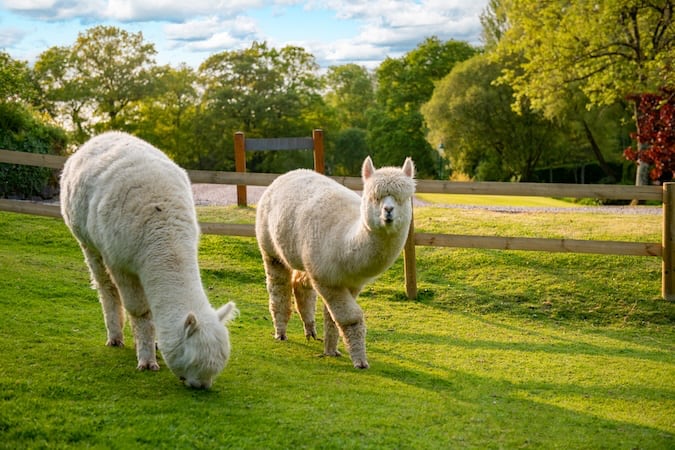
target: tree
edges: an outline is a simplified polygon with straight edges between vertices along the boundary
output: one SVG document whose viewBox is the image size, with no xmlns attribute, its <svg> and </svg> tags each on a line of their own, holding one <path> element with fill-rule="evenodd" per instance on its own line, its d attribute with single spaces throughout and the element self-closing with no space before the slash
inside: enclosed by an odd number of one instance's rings
<svg viewBox="0 0 675 450">
<path fill-rule="evenodd" d="M 155 49 L 153 44 L 146 43 L 141 32 L 131 33 L 115 27 L 105 26 L 97 26 L 79 34 L 73 47 L 52 47 L 40 55 L 36 64 L 36 71 L 40 84 L 45 92 L 47 101 L 51 103 L 51 110 L 61 115 L 60 120 L 64 125 L 71 125 L 76 127 L 78 140 L 85 138 L 93 131 L 114 128 L 125 129 L 127 124 L 118 118 L 128 105 L 152 93 L 154 60 Z"/>
<path fill-rule="evenodd" d="M 80 34 L 72 50 L 72 56 L 84 89 L 96 103 L 97 112 L 107 117 L 107 127 L 117 127 L 116 118 L 129 103 L 138 100 L 151 93 L 152 73 L 156 51 L 153 44 L 145 43 L 141 32 L 131 33 L 115 27 L 99 26 L 87 30 L 84 34 Z"/>
<path fill-rule="evenodd" d="M 563 136 L 559 128 L 540 114 L 530 110 L 527 104 L 521 105 L 519 114 L 511 108 L 513 93 L 509 86 L 492 84 L 501 72 L 501 66 L 484 55 L 478 55 L 454 67 L 452 72 L 439 82 L 429 102 L 421 108 L 430 129 L 430 140 L 436 144 L 442 144 L 451 160 L 453 168 L 479 180 L 493 180 L 504 181 L 514 179 L 522 181 L 532 181 L 534 170 L 541 161 L 551 162 L 560 158 Z"/>
<path fill-rule="evenodd" d="M 27 63 L 12 59 L 6 52 L 0 52 L 0 148 L 42 154 L 63 154 L 66 148 L 67 142 L 65 134 L 62 130 L 46 121 L 43 115 L 36 111 L 34 105 L 38 100 L 38 91 Z M 53 196 L 55 189 L 48 189 L 58 183 L 51 169 L 21 165 L 7 164 L 0 164 L 0 197 L 10 195 L 25 197 L 40 195 L 47 197 Z"/>
<path fill-rule="evenodd" d="M 199 127 L 208 127 L 207 132 L 218 140 L 217 148 L 232 148 L 231 136 L 236 131 L 244 131 L 248 137 L 285 137 L 310 135 L 312 128 L 321 127 L 324 105 L 320 93 L 321 85 L 318 73 L 319 68 L 313 56 L 299 47 L 287 46 L 280 50 L 268 47 L 267 43 L 254 42 L 250 48 L 236 51 L 227 51 L 212 55 L 198 69 L 204 80 L 205 90 Z M 302 166 L 310 167 L 312 163 L 311 152 L 257 152 L 250 156 L 250 168 L 255 171 L 283 171 Z M 217 129 L 226 130 L 227 136 L 217 136 Z"/>
<path fill-rule="evenodd" d="M 324 96 L 325 102 L 337 112 L 339 129 L 352 128 L 367 129 L 367 111 L 373 106 L 375 98 L 373 77 L 365 67 L 354 64 L 347 64 L 329 67 L 324 79 L 327 92 Z"/>
<path fill-rule="evenodd" d="M 16 102 L 33 103 L 37 96 L 37 90 L 33 80 L 31 71 L 26 62 L 13 59 L 10 55 L 0 50 L 0 102 L 6 102 L 11 101 Z"/>
<path fill-rule="evenodd" d="M 416 48 L 400 58 L 387 58 L 377 69 L 376 109 L 370 111 L 368 128 L 369 134 L 368 143 L 374 154 L 378 164 L 400 165 L 405 156 L 412 156 L 420 176 L 431 177 L 437 175 L 436 152 L 426 140 L 426 129 L 420 107 L 433 95 L 434 83 L 449 73 L 456 64 L 476 54 L 477 50 L 465 43 L 456 41 L 442 42 L 435 37 L 427 39 Z"/>
<path fill-rule="evenodd" d="M 43 94 L 45 108 L 51 116 L 65 128 L 71 130 L 72 137 L 74 142 L 83 142 L 90 136 L 94 118 L 92 112 L 92 100 L 88 91 L 84 89 L 76 74 L 77 70 L 71 55 L 71 49 L 67 47 L 52 47 L 39 55 L 34 67 L 35 74 Z"/>
<path fill-rule="evenodd" d="M 205 160 L 208 154 L 196 141 L 195 125 L 198 105 L 200 101 L 198 77 L 195 70 L 183 64 L 176 68 L 168 66 L 161 67 L 154 71 L 156 87 L 154 95 L 146 97 L 130 106 L 124 114 L 124 121 L 132 125 L 127 129 L 138 136 L 150 142 L 167 153 L 178 164 L 185 168 L 192 169 L 203 169 L 213 167 L 211 161 Z"/>
<path fill-rule="evenodd" d="M 548 117 L 555 117 L 565 106 L 567 89 L 578 89 L 585 95 L 588 105 L 611 105 L 633 94 L 655 92 L 662 87 L 669 87 L 675 85 L 675 75 L 671 69 L 675 52 L 675 28 L 673 24 L 673 1 L 609 0 L 581 0 L 573 2 L 562 0 L 543 2 L 536 0 L 503 0 L 502 8 L 509 26 L 499 42 L 497 55 L 503 57 L 518 56 L 510 59 L 523 62 L 504 70 L 501 79 L 511 85 L 514 90 L 516 108 L 526 97 L 535 110 L 542 111 Z M 637 183 L 644 184 L 644 168 L 639 166 Z"/>
<path fill-rule="evenodd" d="M 654 180 L 671 181 L 675 172 L 675 91 L 664 90 L 659 94 L 643 94 L 634 100 L 638 105 L 638 132 L 632 135 L 633 139 L 643 145 L 634 150 L 631 146 L 625 150 L 625 156 L 630 160 L 636 161 L 641 160 L 651 165 L 650 177 Z"/>
<path fill-rule="evenodd" d="M 359 128 L 348 128 L 338 132 L 334 144 L 334 148 L 329 157 L 328 165 L 331 170 L 331 174 L 343 176 L 360 176 L 362 164 L 364 160 L 370 153 L 367 141 L 367 134 L 366 130 Z"/>
</svg>

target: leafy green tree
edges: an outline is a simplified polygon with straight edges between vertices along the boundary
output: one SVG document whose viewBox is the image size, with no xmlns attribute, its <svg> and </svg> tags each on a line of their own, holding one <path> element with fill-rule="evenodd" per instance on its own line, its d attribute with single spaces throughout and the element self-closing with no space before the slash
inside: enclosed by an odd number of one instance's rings
<svg viewBox="0 0 675 450">
<path fill-rule="evenodd" d="M 343 176 L 360 176 L 360 172 L 363 161 L 370 153 L 367 140 L 367 130 L 360 128 L 348 128 L 339 131 L 334 141 L 334 148 L 329 157 L 328 165 L 331 170 L 331 174 Z"/>
<path fill-rule="evenodd" d="M 124 115 L 124 121 L 130 125 L 128 129 L 136 135 L 152 143 L 163 150 L 177 163 L 183 167 L 191 169 L 205 169 L 213 167 L 212 162 L 203 160 L 208 155 L 201 146 L 197 144 L 197 134 L 195 130 L 198 106 L 201 99 L 199 93 L 199 79 L 195 70 L 183 64 L 176 68 L 166 66 L 157 68 L 154 72 L 156 88 L 153 95 L 145 97 L 141 100 L 130 105 Z"/>
<path fill-rule="evenodd" d="M 516 113 L 511 107 L 513 91 L 506 85 L 495 86 L 493 82 L 501 72 L 501 66 L 484 55 L 478 55 L 456 66 L 453 71 L 439 82 L 430 101 L 421 108 L 430 129 L 430 140 L 443 146 L 452 163 L 453 169 L 482 181 L 487 180 L 507 181 L 511 180 L 532 181 L 534 170 L 541 161 L 551 162 L 559 159 L 563 146 L 562 134 L 558 127 L 538 113 L 531 111 L 526 103 L 520 106 L 520 113 Z"/>
<path fill-rule="evenodd" d="M 32 76 L 31 71 L 26 62 L 13 59 L 10 55 L 0 50 L 0 102 L 6 102 L 10 101 L 15 102 L 33 103 L 36 99 L 37 95 L 37 90 Z"/>
<path fill-rule="evenodd" d="M 367 129 L 367 112 L 374 104 L 375 97 L 373 76 L 365 67 L 354 64 L 347 64 L 329 67 L 324 79 L 327 92 L 323 97 L 327 105 L 335 109 L 338 116 L 338 125 L 340 129 L 353 128 Z"/>
<path fill-rule="evenodd" d="M 46 154 L 61 154 L 66 150 L 67 141 L 65 133 L 60 129 L 46 122 L 43 116 L 36 111 L 34 105 L 38 100 L 38 90 L 27 63 L 13 59 L 6 52 L 0 52 L 0 149 Z M 46 197 L 53 196 L 57 182 L 52 170 L 46 168 L 7 164 L 0 164 L 0 196 L 10 196 L 28 197 L 39 195 Z"/>
<path fill-rule="evenodd" d="M 39 55 L 34 67 L 36 77 L 43 93 L 44 105 L 49 114 L 65 127 L 71 129 L 74 142 L 83 142 L 90 136 L 95 118 L 91 112 L 92 100 L 88 91 L 83 88 L 81 81 L 76 75 L 77 70 L 73 62 L 71 49 L 67 47 L 52 47 Z"/>
<path fill-rule="evenodd" d="M 561 0 L 542 2 L 535 0 L 504 0 L 501 4 L 508 26 L 497 47 L 498 55 L 520 61 L 518 65 L 505 69 L 501 79 L 511 85 L 514 90 L 516 108 L 526 97 L 535 110 L 543 111 L 548 117 L 555 117 L 559 111 L 566 108 L 566 93 L 570 86 L 583 92 L 589 105 L 611 105 L 634 94 L 653 92 L 675 85 L 675 75 L 672 70 L 672 63 L 675 56 L 675 27 L 673 23 L 673 1 L 599 0 L 583 0 L 572 2 Z M 639 167 L 637 183 L 644 184 L 647 171 Z"/>
<path fill-rule="evenodd" d="M 114 27 L 96 26 L 79 35 L 71 53 L 84 89 L 96 103 L 97 112 L 107 118 L 106 128 L 119 126 L 116 120 L 118 116 L 129 103 L 140 99 L 152 92 L 152 69 L 155 63 L 154 58 L 156 51 L 153 44 L 145 42 L 141 32 L 133 33 Z"/>
<path fill-rule="evenodd" d="M 377 69 L 376 109 L 369 113 L 369 144 L 380 165 L 401 165 L 404 156 L 412 156 L 420 176 L 431 177 L 436 176 L 438 155 L 426 140 L 426 128 L 419 108 L 432 96 L 435 82 L 447 75 L 457 63 L 467 59 L 476 54 L 477 50 L 466 43 L 455 41 L 442 42 L 436 37 L 427 39 L 416 48 L 400 58 L 387 58 Z"/>
<path fill-rule="evenodd" d="M 152 93 L 154 88 L 153 82 L 154 56 L 156 52 L 154 45 L 144 41 L 142 33 L 130 33 L 119 28 L 108 26 L 96 26 L 80 34 L 72 47 L 52 47 L 40 55 L 36 63 L 36 73 L 41 86 L 51 107 L 51 111 L 55 112 L 62 123 L 73 125 L 76 130 L 76 138 L 81 141 L 93 132 L 114 128 L 124 129 L 129 125 L 119 118 L 128 105 Z"/>
<path fill-rule="evenodd" d="M 320 93 L 321 81 L 318 72 L 319 67 L 313 56 L 300 47 L 286 46 L 280 50 L 271 48 L 264 42 L 254 42 L 250 48 L 236 51 L 227 51 L 212 55 L 201 65 L 199 71 L 205 82 L 205 91 L 199 125 L 204 131 L 204 136 L 211 136 L 215 148 L 233 148 L 231 137 L 235 131 L 244 131 L 248 137 L 279 137 L 308 136 L 313 128 L 322 127 L 321 121 L 325 116 L 325 107 Z M 250 155 L 249 166 L 253 171 L 283 171 L 301 166 L 312 167 L 312 152 L 257 152 Z M 232 168 L 232 153 L 228 151 L 229 163 Z"/>
</svg>

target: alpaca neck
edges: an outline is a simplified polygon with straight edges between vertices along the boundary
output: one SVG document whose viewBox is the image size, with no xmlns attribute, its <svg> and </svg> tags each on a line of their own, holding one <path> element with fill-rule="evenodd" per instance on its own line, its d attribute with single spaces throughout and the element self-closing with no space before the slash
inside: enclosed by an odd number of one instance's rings
<svg viewBox="0 0 675 450">
<path fill-rule="evenodd" d="M 373 277 L 378 275 L 389 267 L 399 255 L 405 242 L 408 226 L 404 230 L 374 229 L 370 229 L 362 219 L 354 228 L 352 232 L 347 238 L 347 246 L 345 247 L 362 256 L 356 258 L 352 258 L 349 263 L 353 268 L 354 272 L 369 277 Z"/>
<path fill-rule="evenodd" d="M 165 269 L 158 271 L 154 270 L 148 275 L 141 277 L 147 299 L 152 309 L 154 318 L 159 330 L 162 323 L 171 323 L 177 320 L 183 320 L 190 311 L 198 315 L 208 302 L 202 286 L 198 268 L 187 264 L 175 271 Z"/>
</svg>

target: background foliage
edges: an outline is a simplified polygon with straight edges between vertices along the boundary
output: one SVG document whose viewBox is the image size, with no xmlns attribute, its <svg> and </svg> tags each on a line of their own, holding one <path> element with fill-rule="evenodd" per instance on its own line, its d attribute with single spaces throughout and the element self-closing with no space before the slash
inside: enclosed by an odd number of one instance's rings
<svg viewBox="0 0 675 450">
<path fill-rule="evenodd" d="M 309 136 L 314 128 L 325 129 L 327 173 L 356 175 L 364 154 L 372 154 L 377 165 L 399 165 L 406 156 L 413 156 L 421 178 L 536 181 L 538 172 L 595 164 L 603 173 L 594 180 L 605 182 L 634 182 L 625 176 L 635 173 L 635 181 L 646 184 L 649 167 L 672 172 L 665 160 L 673 156 L 657 151 L 659 160 L 637 158 L 637 170 L 624 159 L 623 150 L 631 144 L 630 135 L 640 138 L 637 104 L 631 100 L 673 88 L 672 64 L 675 59 L 675 28 L 672 2 L 578 1 L 490 0 L 481 17 L 484 45 L 476 47 L 460 41 L 441 41 L 433 35 L 402 56 L 387 58 L 371 71 L 355 63 L 321 68 L 313 55 L 297 45 L 274 48 L 265 42 L 252 42 L 250 47 L 211 54 L 199 67 L 156 65 L 156 47 L 140 34 L 109 26 L 95 26 L 81 33 L 72 45 L 50 48 L 39 55 L 33 67 L 0 52 L 0 79 L 4 98 L 31 110 L 39 120 L 67 130 L 70 152 L 95 133 L 114 128 L 132 132 L 158 146 L 186 169 L 233 170 L 233 133 L 242 130 L 250 137 L 280 137 Z M 255 152 L 247 155 L 249 171 L 280 172 L 313 164 L 310 152 Z M 649 141 L 635 143 L 636 156 L 653 144 Z"/>
</svg>

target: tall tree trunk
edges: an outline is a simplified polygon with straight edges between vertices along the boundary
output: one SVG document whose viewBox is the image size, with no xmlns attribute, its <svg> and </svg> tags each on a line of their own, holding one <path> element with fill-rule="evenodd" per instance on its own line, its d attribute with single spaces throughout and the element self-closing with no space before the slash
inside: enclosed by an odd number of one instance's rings
<svg viewBox="0 0 675 450">
<path fill-rule="evenodd" d="M 593 153 L 601 169 L 602 169 L 606 176 L 616 181 L 618 179 L 617 175 L 611 167 L 607 163 L 598 145 L 588 124 L 585 120 L 581 120 L 585 131 L 586 136 L 591 147 Z"/>
<path fill-rule="evenodd" d="M 649 178 L 650 164 L 640 159 L 641 152 L 646 150 L 647 146 L 642 141 L 640 135 L 640 122 L 639 107 L 640 97 L 638 97 L 634 103 L 637 142 L 638 154 L 637 167 L 635 185 L 638 186 L 645 186 L 649 184 Z M 633 199 L 630 205 L 636 205 L 640 204 L 640 200 Z"/>
</svg>

